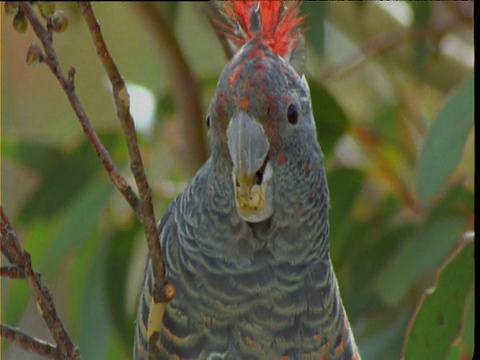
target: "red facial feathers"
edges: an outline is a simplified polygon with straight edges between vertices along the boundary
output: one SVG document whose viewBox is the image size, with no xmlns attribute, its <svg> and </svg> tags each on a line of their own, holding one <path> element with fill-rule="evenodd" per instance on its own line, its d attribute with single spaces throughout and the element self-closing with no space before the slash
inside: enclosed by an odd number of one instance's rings
<svg viewBox="0 0 480 360">
<path fill-rule="evenodd" d="M 263 43 L 268 46 L 277 54 L 285 58 L 287 58 L 292 51 L 298 44 L 300 35 L 303 29 L 299 28 L 304 19 L 304 16 L 299 16 L 298 2 L 294 1 L 290 2 L 288 7 L 284 6 L 283 1 L 267 0 L 242 0 L 238 1 L 233 0 L 225 2 L 225 8 L 226 14 L 231 23 L 228 36 L 240 47 L 253 38 L 257 38 Z"/>
</svg>

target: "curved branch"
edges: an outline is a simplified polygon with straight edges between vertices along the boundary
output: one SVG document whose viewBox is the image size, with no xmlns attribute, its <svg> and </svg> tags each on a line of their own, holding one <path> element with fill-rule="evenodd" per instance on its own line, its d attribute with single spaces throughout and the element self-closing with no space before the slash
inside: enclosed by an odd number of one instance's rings
<svg viewBox="0 0 480 360">
<path fill-rule="evenodd" d="M 381 171 L 384 178 L 394 187 L 409 209 L 417 212 L 421 210 L 416 207 L 415 198 L 406 184 L 398 177 L 396 173 L 379 149 L 377 136 L 367 128 L 358 125 L 354 125 L 351 132 L 352 136 L 358 141 L 371 153 L 376 164 Z"/>
<path fill-rule="evenodd" d="M 54 74 L 65 92 L 72 107 L 79 120 L 84 131 L 102 162 L 113 184 L 122 194 L 139 218 L 141 217 L 141 208 L 139 199 L 131 187 L 121 174 L 111 158 L 107 150 L 98 137 L 81 103 L 76 94 L 74 87 L 74 68 L 70 69 L 67 77 L 63 72 L 58 60 L 55 50 L 53 46 L 52 33 L 45 28 L 38 17 L 35 13 L 30 2 L 19 2 L 20 8 L 23 12 L 32 26 L 35 33 L 40 40 L 43 46 L 46 55 L 43 60 Z"/>
<path fill-rule="evenodd" d="M 160 246 L 159 235 L 157 227 L 152 199 L 152 191 L 146 177 L 142 159 L 137 140 L 134 121 L 130 113 L 129 95 L 126 86 L 125 82 L 110 54 L 101 32 L 100 26 L 96 18 L 91 5 L 89 2 L 79 2 L 79 6 L 92 36 L 95 47 L 110 80 L 117 109 L 117 115 L 123 129 L 127 143 L 131 165 L 130 165 L 141 199 L 141 213 L 140 220 L 143 226 L 152 260 L 152 264 L 154 276 L 154 289 L 153 296 L 155 303 L 169 301 L 171 292 L 165 279 L 165 268 Z"/>
<path fill-rule="evenodd" d="M 23 268 L 17 265 L 7 265 L 5 266 L 1 266 L 0 269 L 0 277 L 7 277 L 13 279 L 21 279 L 25 278 L 25 272 Z"/>
<path fill-rule="evenodd" d="M 199 5 L 201 10 L 206 17 L 215 34 L 218 38 L 220 43 L 227 58 L 230 59 L 234 56 L 235 52 L 228 38 L 225 34 L 225 28 L 223 24 L 228 22 L 224 17 L 222 13 L 218 7 L 217 2 L 213 1 L 206 2 L 202 2 Z"/>
<path fill-rule="evenodd" d="M 4 250 L 8 248 L 17 255 L 13 260 L 12 265 L 19 267 L 23 270 L 26 280 L 34 295 L 42 317 L 49 329 L 56 343 L 60 354 L 57 358 L 80 359 L 80 352 L 66 331 L 58 315 L 51 293 L 47 286 L 43 284 L 38 273 L 33 270 L 29 253 L 22 248 L 16 234 L 13 229 L 11 223 L 2 206 L 0 206 L 2 226 L 2 252 L 5 256 Z M 6 338 L 11 338 L 18 342 L 20 346 L 25 345 L 25 349 L 44 355 L 41 351 L 45 350 L 45 346 L 39 345 L 38 341 L 28 341 L 26 334 L 15 336 L 15 332 L 9 331 L 13 329 L 2 324 L 2 328 L 1 335 Z"/>
<path fill-rule="evenodd" d="M 182 161 L 182 165 L 188 175 L 193 175 L 201 166 L 205 161 L 207 157 L 207 152 L 203 135 L 203 128 L 204 122 L 202 113 L 200 93 L 198 84 L 192 72 L 176 39 L 170 23 L 155 3 L 151 2 L 136 2 L 134 5 L 142 17 L 142 22 L 146 23 L 150 28 L 152 33 L 156 36 L 161 47 L 162 55 L 166 57 L 169 65 L 169 70 L 174 99 L 179 116 L 180 127 L 184 144 L 180 150 L 180 154 Z"/>
<path fill-rule="evenodd" d="M 345 76 L 366 63 L 370 58 L 391 52 L 395 54 L 393 62 L 402 68 L 411 67 L 411 53 L 405 50 L 403 45 L 430 38 L 439 39 L 448 32 L 471 27 L 473 23 L 473 18 L 461 17 L 438 24 L 415 28 L 406 28 L 397 23 L 392 17 L 373 2 L 366 4 L 368 11 L 364 11 L 363 15 L 368 15 L 364 23 L 369 25 L 367 34 L 358 31 L 358 26 L 351 26 L 357 23 L 359 18 L 358 8 L 354 2 L 333 2 L 329 4 L 329 19 L 336 27 L 345 32 L 347 36 L 357 42 L 361 40 L 366 42 L 357 52 L 334 65 L 326 68 L 319 74 L 320 81 L 334 81 Z M 442 89 L 450 89 L 453 83 L 458 82 L 459 74 L 464 74 L 467 69 L 455 60 L 443 56 L 434 67 L 430 67 L 424 72 L 425 81 L 435 87 Z M 372 19 L 383 19 L 380 21 L 368 21 Z M 366 39 L 359 38 L 366 35 Z M 385 34 L 379 36 L 379 32 Z"/>
<path fill-rule="evenodd" d="M 52 344 L 48 343 L 44 341 L 31 336 L 25 333 L 19 329 L 8 326 L 9 325 L 0 324 L 0 335 L 4 338 L 12 342 L 19 347 L 23 349 L 51 359 L 62 359 L 62 355 L 57 347 Z"/>
</svg>

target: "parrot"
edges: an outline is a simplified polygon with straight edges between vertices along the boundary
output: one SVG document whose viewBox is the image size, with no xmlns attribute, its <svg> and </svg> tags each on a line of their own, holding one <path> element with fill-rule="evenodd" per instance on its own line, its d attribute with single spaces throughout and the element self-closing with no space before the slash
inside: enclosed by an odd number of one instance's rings
<svg viewBox="0 0 480 360">
<path fill-rule="evenodd" d="M 295 65 L 302 46 L 303 20 L 297 2 L 243 0 L 223 2 L 224 28 L 235 53 L 221 73 L 205 119 L 211 155 L 186 187 L 169 205 L 158 226 L 167 282 L 175 286 L 175 295 L 168 303 L 153 304 L 153 276 L 151 259 L 147 256 L 147 263 L 137 311 L 133 359 L 147 359 L 152 333 L 157 332 L 158 359 L 361 359 L 340 293 L 329 252 L 329 195 L 322 150 L 317 139 L 308 82 Z"/>
</svg>

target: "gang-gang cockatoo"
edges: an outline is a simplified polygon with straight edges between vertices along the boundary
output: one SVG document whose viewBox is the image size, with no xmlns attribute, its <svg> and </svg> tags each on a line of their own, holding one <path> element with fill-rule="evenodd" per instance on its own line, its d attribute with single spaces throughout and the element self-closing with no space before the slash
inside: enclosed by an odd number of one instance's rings
<svg viewBox="0 0 480 360">
<path fill-rule="evenodd" d="M 134 359 L 147 358 L 149 333 L 159 332 L 159 359 L 360 359 L 340 295 L 329 252 L 328 191 L 322 152 L 317 139 L 308 84 L 304 76 L 296 71 L 292 64 L 301 44 L 301 21 L 296 2 L 288 2 L 289 7 L 279 1 L 229 1 L 224 4 L 228 23 L 225 28 L 238 50 L 222 72 L 208 111 L 207 122 L 211 151 L 210 157 L 181 194 L 169 206 L 159 226 L 168 282 L 175 286 L 176 295 L 160 312 L 152 313 L 152 269 L 148 258 L 137 318 Z"/>
</svg>

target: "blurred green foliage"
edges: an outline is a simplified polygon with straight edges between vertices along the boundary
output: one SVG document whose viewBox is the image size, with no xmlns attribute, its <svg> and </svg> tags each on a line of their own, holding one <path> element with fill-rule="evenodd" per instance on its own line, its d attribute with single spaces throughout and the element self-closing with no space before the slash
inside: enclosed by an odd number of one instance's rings
<svg viewBox="0 0 480 360">
<path fill-rule="evenodd" d="M 405 350 L 406 359 L 466 359 L 473 354 L 474 301 L 473 294 L 474 155 L 473 150 L 473 2 L 401 2 L 382 4 L 375 2 L 303 2 L 302 9 L 306 14 L 307 78 L 310 85 L 318 136 L 325 154 L 331 198 L 331 253 L 344 300 L 363 359 L 398 359 Z M 85 359 L 131 359 L 135 310 L 147 250 L 141 229 L 123 198 L 115 191 L 84 135 L 64 94 L 44 64 L 32 70 L 24 61 L 30 43 L 37 41 L 29 28 L 24 35 L 15 31 L 10 17 L 2 18 L 2 204 L 13 221 L 24 247 L 31 252 L 34 267 L 53 291 L 62 318 Z M 183 138 L 178 132 L 177 110 L 173 101 L 169 65 L 164 59 L 165 48 L 141 18 L 134 3 L 93 4 L 111 52 L 127 82 L 148 88 L 157 100 L 153 127 L 139 139 L 152 189 L 158 218 L 171 200 L 189 181 L 177 159 Z M 75 4 L 56 4 L 70 18 L 67 31 L 54 35 L 54 43 L 64 70 L 74 65 L 76 90 L 99 135 L 125 176 L 130 180 L 126 148 L 116 116 L 110 91 L 87 29 Z M 189 3 L 156 4 L 171 21 L 175 37 L 200 87 L 204 114 L 227 58 L 199 6 Z M 2 279 L 2 321 L 49 340 L 25 282 Z M 3 341 L 2 359 L 38 359 Z"/>
</svg>

